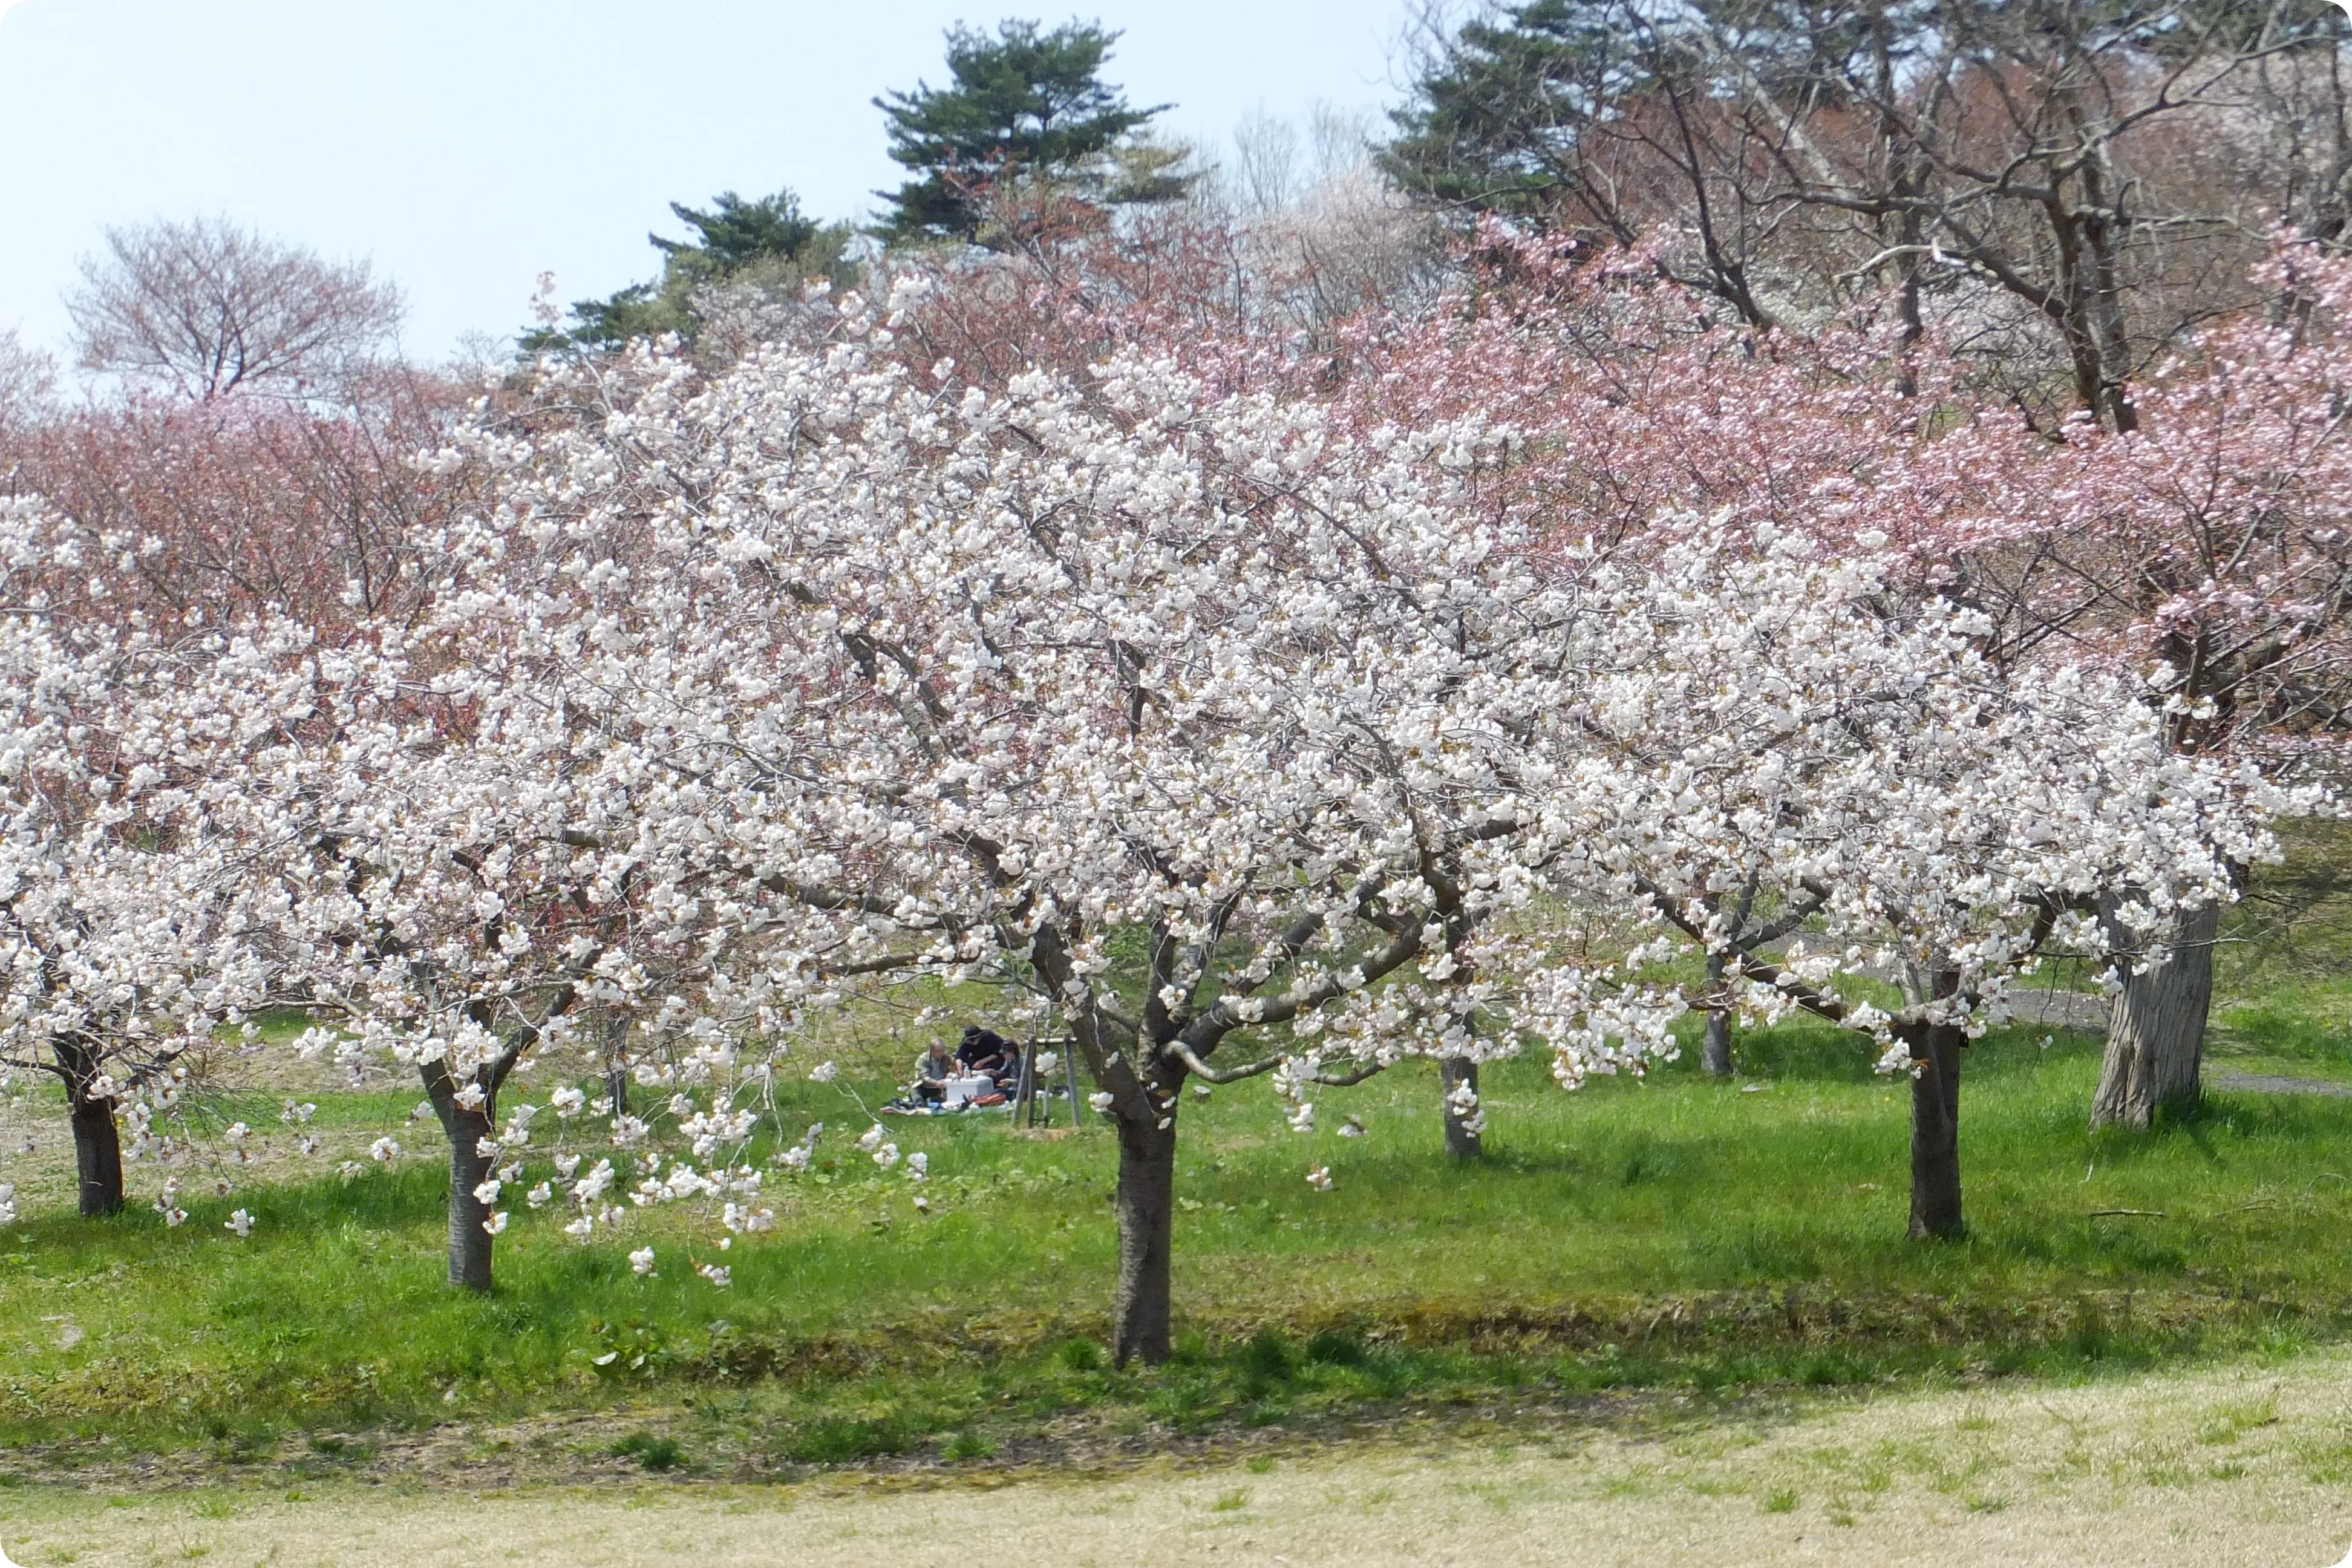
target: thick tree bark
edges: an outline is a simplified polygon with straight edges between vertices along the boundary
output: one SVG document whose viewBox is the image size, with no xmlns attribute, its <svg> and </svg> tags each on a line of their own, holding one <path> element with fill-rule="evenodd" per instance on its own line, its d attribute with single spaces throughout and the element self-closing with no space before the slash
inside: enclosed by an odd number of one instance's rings
<svg viewBox="0 0 2352 1568">
<path fill-rule="evenodd" d="M 70 1124 L 75 1145 L 79 1213 L 83 1217 L 98 1217 L 119 1213 L 125 1205 L 124 1182 L 119 1131 L 111 1100 L 89 1100 L 77 1091 L 70 1110 Z"/>
<path fill-rule="evenodd" d="M 2193 1106 L 2200 1093 L 2201 1046 L 2212 1000 L 2214 944 L 2219 930 L 2220 906 L 2208 905 L 2180 917 L 2172 952 L 2165 963 L 2146 974 L 2124 973 L 2122 992 L 2115 998 L 2101 1079 L 2092 1107 L 2091 1124 L 2148 1127 L 2160 1109 Z"/>
<path fill-rule="evenodd" d="M 1964 1233 L 1958 1143 L 1960 1057 L 1966 1037 L 1956 1026 L 1916 1026 L 1904 1035 L 1917 1065 L 1912 1083 L 1911 1198 L 1909 1235 L 1915 1238 L 1954 1237 Z"/>
<path fill-rule="evenodd" d="M 1114 1311 L 1114 1360 L 1121 1367 L 1139 1356 L 1147 1365 L 1163 1363 L 1171 1353 L 1171 1268 L 1176 1140 L 1172 1108 L 1167 1114 L 1168 1126 L 1124 1116 L 1118 1120 L 1120 1152 L 1116 1204 L 1120 1245 L 1119 1268 Z"/>
<path fill-rule="evenodd" d="M 75 1145 L 79 1194 L 79 1213 L 87 1218 L 119 1213 L 125 1205 L 124 1182 L 119 1131 L 111 1101 L 78 1099 L 72 1108 L 70 1119 Z"/>
<path fill-rule="evenodd" d="M 490 1177 L 495 1157 L 480 1152 L 480 1143 L 494 1131 L 495 1101 L 486 1099 L 479 1110 L 468 1110 L 456 1100 L 456 1085 L 437 1062 L 422 1068 L 425 1084 L 448 1141 L 450 1152 L 447 1215 L 448 1282 L 481 1293 L 492 1289 L 492 1237 L 484 1226 L 491 1209 L 475 1195 L 475 1188 Z"/>
<path fill-rule="evenodd" d="M 85 1217 L 100 1217 L 119 1213 L 126 1204 L 119 1129 L 111 1100 L 91 1100 L 87 1092 L 102 1069 L 96 1053 L 83 1046 L 58 1044 L 54 1050 L 65 1083 L 76 1156 L 79 1213 Z"/>
<path fill-rule="evenodd" d="M 1440 1065 L 1445 1148 L 1450 1156 L 1463 1160 L 1479 1157 L 1483 1151 L 1480 1109 L 1474 1104 L 1466 1112 L 1455 1106 L 1451 1097 L 1457 1087 L 1466 1085 L 1474 1097 L 1477 1092 L 1479 1078 L 1478 1063 L 1471 1058 L 1449 1057 L 1441 1059 Z"/>
</svg>

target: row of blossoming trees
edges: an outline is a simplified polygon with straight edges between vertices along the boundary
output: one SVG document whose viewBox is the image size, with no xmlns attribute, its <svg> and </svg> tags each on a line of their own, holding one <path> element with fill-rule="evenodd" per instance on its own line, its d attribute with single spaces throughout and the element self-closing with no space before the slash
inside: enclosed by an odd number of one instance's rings
<svg viewBox="0 0 2352 1568">
<path fill-rule="evenodd" d="M 705 1199 L 730 1232 L 761 1227 L 761 1184 L 806 1160 L 807 1141 L 752 1163 L 798 1022 L 865 991 L 928 979 L 1000 981 L 1064 1017 L 1118 1141 L 1117 1354 L 1165 1356 L 1180 1091 L 1264 1075 L 1309 1127 L 1317 1094 L 1412 1060 L 1445 1062 L 1452 1131 L 1475 1140 L 1478 1063 L 1538 1049 L 1564 1088 L 1668 1052 L 1684 1013 L 1830 1018 L 1913 1088 L 1913 1233 L 1959 1229 L 1959 1056 L 2046 954 L 2069 951 L 2159 976 L 2272 845 L 2267 820 L 2315 801 L 2258 766 L 2295 727 L 2320 730 L 2336 658 L 2338 266 L 2291 253 L 2304 310 L 2218 331 L 2133 439 L 2032 430 L 1970 402 L 1924 346 L 1892 363 L 1865 329 L 1789 343 L 1708 327 L 1626 257 L 1592 261 L 1488 236 L 1463 291 L 1412 314 L 1370 312 L 1303 346 L 1236 304 L 963 273 L 902 278 L 887 315 L 845 299 L 823 328 L 707 374 L 653 348 L 542 368 L 528 391 L 487 399 L 416 465 L 387 585 L 204 608 L 155 592 L 160 538 L 79 521 L 36 496 L 5 510 L 5 1058 L 68 1083 L 88 1211 L 121 1202 L 118 1128 L 143 1151 L 257 1008 L 308 1008 L 304 1053 L 419 1077 L 450 1145 L 450 1278 L 483 1289 L 517 1189 L 594 1238 L 620 1196 Z M 550 1168 L 541 1112 L 604 1131 Z M 654 1099 L 587 1095 L 619 1069 Z M 1141 973 L 1113 958 L 1140 932 Z"/>
</svg>

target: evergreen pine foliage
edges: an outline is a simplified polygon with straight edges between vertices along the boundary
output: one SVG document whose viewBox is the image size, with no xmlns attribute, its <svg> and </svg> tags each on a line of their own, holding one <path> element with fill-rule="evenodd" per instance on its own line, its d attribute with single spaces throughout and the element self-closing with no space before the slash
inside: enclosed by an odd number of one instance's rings
<svg viewBox="0 0 2352 1568">
<path fill-rule="evenodd" d="M 822 278 L 845 287 L 856 272 L 846 253 L 853 234 L 846 225 L 824 225 L 804 215 L 789 189 L 752 201 L 730 191 L 719 195 L 708 211 L 672 202 L 671 212 L 694 233 L 691 239 L 673 239 L 648 233 L 648 241 L 664 255 L 661 278 L 628 286 L 607 297 L 575 301 L 571 308 L 575 325 L 570 331 L 530 332 L 520 342 L 526 353 L 566 344 L 614 348 L 635 337 L 674 333 L 691 342 L 701 324 L 695 296 L 711 284 L 742 283 L 778 292 L 796 292 L 805 283 Z"/>
<path fill-rule="evenodd" d="M 1585 134 L 1612 113 L 1619 103 L 1652 86 L 1635 18 L 1622 0 L 1534 0 L 1465 24 L 1452 46 L 1416 84 L 1412 102 L 1391 112 L 1399 132 L 1381 156 L 1382 168 L 1406 190 L 1449 205 L 1539 217 L 1573 195 L 1581 181 Z"/>
<path fill-rule="evenodd" d="M 1135 108 L 1100 73 L 1118 34 L 1094 23 L 1072 22 L 1047 31 L 1033 21 L 1008 19 L 991 33 L 958 26 L 947 34 L 950 86 L 889 93 L 873 101 L 886 115 L 890 157 L 917 175 L 894 193 L 877 193 L 891 205 L 876 232 L 889 243 L 984 239 L 991 200 L 1013 180 L 1040 180 L 1059 194 L 1100 206 L 1165 201 L 1180 197 L 1192 182 L 1172 169 L 1181 154 L 1151 145 L 1139 132 L 1168 105 Z"/>
<path fill-rule="evenodd" d="M 689 257 L 724 272 L 766 258 L 800 258 L 823 233 L 823 226 L 801 213 L 796 197 L 788 189 L 757 201 L 748 201 L 730 191 L 719 195 L 712 211 L 698 211 L 675 202 L 669 204 L 673 214 L 695 231 L 700 242 L 672 240 L 649 233 L 648 241 L 669 257 Z"/>
</svg>

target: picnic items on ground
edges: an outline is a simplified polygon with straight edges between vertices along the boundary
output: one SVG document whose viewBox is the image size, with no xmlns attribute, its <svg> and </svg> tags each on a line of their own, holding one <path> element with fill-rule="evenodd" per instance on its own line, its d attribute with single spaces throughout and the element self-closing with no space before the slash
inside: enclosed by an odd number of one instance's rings
<svg viewBox="0 0 2352 1568">
<path fill-rule="evenodd" d="M 934 1037 L 917 1059 L 913 1080 L 880 1110 L 887 1114 L 939 1115 L 1009 1107 L 1033 1121 L 1045 1113 L 1043 1102 L 1060 1099 L 1076 1105 L 1076 1081 L 1069 1057 L 1061 1051 L 1040 1048 L 1040 1041 L 1016 1042 L 977 1024 L 967 1026 L 952 1055 L 942 1038 Z M 1056 1068 L 1063 1068 L 1068 1083 L 1051 1082 Z"/>
</svg>

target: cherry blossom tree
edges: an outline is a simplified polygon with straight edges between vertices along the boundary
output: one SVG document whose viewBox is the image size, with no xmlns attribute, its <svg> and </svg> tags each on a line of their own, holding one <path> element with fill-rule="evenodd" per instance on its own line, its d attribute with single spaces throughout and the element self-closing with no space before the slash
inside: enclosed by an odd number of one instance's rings
<svg viewBox="0 0 2352 1568">
<path fill-rule="evenodd" d="M 412 460 L 417 452 L 442 447 L 478 392 L 436 375 L 393 366 L 351 385 L 340 405 L 233 394 L 202 403 L 142 395 L 58 410 L 17 430 L 0 428 L 0 474 L 94 535 L 120 535 L 133 542 L 130 558 L 112 571 L 111 605 L 176 619 L 193 611 L 221 624 L 272 608 L 331 635 L 360 616 L 403 614 L 422 586 L 415 552 L 469 491 L 470 470 L 421 473 Z"/>
<path fill-rule="evenodd" d="M 460 594 L 431 600 L 424 626 L 413 631 L 366 622 L 338 649 L 271 674 L 305 683 L 307 708 L 243 784 L 236 802 L 255 880 L 271 889 L 281 987 L 300 996 L 317 1022 L 302 1049 L 332 1056 L 361 1081 L 385 1067 L 415 1073 L 448 1144 L 450 1280 L 478 1290 L 490 1288 L 493 1237 L 505 1227 L 499 1172 L 530 1144 L 533 1107 L 518 1107 L 501 1123 L 499 1099 L 519 1069 L 584 1065 L 592 1053 L 574 1015 L 632 996 L 641 978 L 613 933 L 635 912 L 628 898 L 600 876 L 598 856 L 576 847 L 602 821 L 593 805 L 604 737 L 557 703 L 545 707 L 498 605 Z"/>
<path fill-rule="evenodd" d="M 740 1160 L 768 1095 L 769 1018 L 735 996 L 726 963 L 734 932 L 709 921 L 742 868 L 698 802 L 676 793 L 668 713 L 656 697 L 699 626 L 671 602 L 637 594 L 635 565 L 663 542 L 634 511 L 564 530 L 516 482 L 495 509 L 436 519 L 430 551 L 409 549 L 404 591 L 252 678 L 300 686 L 304 701 L 231 795 L 247 877 L 266 906 L 276 982 L 317 1020 L 300 1048 L 335 1060 L 362 1082 L 393 1071 L 415 1074 L 449 1148 L 448 1258 L 452 1283 L 488 1289 L 505 1192 L 536 1168 L 532 1207 L 553 1201 L 553 1176 L 564 1179 L 574 1236 L 584 1239 L 623 1216 L 614 1159 L 639 1163 L 635 1203 L 711 1198 L 731 1230 L 752 1224 L 760 1175 Z M 478 464 L 530 472 L 535 440 L 563 451 L 572 384 L 552 369 L 541 403 L 518 419 L 498 417 L 420 462 L 427 485 Z M 614 1068 L 673 1091 L 664 1110 L 633 1117 L 607 1092 L 607 1154 L 583 1174 L 573 1153 L 538 1170 L 533 1119 L 551 1107 L 560 1130 L 588 1110 L 572 1080 Z M 694 374 L 683 364 L 640 358 L 647 375 L 631 384 L 648 415 Z M 660 1155 L 664 1143 L 725 1156 L 716 1175 Z M 544 1102 L 513 1100 L 515 1085 L 536 1075 L 548 1088 Z"/>
<path fill-rule="evenodd" d="M 1514 795 L 1528 787 L 1523 731 L 1565 708 L 1559 646 L 1575 577 L 1525 558 L 1508 521 L 1483 511 L 1481 467 L 1508 437 L 1467 424 L 1344 441 L 1315 413 L 1269 398 L 1216 399 L 1164 365 L 1129 362 L 1086 388 L 1044 375 L 1017 379 L 999 395 L 908 372 L 854 333 L 827 353 L 773 350 L 680 403 L 673 382 L 608 387 L 609 415 L 574 422 L 515 468 L 483 559 L 509 563 L 538 538 L 595 611 L 610 657 L 570 656 L 640 733 L 661 735 L 664 787 L 693 793 L 705 879 L 688 912 L 737 1019 L 832 1005 L 860 977 L 998 977 L 1065 1011 L 1119 1141 L 1118 1357 L 1168 1353 L 1176 1126 L 1186 1080 L 1272 1077 L 1310 1128 L 1314 1092 L 1421 1056 L 1475 1059 L 1511 1049 L 1519 974 L 1501 918 L 1538 896 L 1553 847 Z M 1559 1045 L 1570 1080 L 1665 1046 L 1661 1022 L 1631 1037 L 1584 1032 Z M 646 537 L 624 558 L 593 543 L 632 517 Z M 1140 931 L 1143 960 L 1123 967 L 1113 939 Z"/>
<path fill-rule="evenodd" d="M 7 808 L 18 825 L 21 1008 L 16 1060 L 46 1061 L 67 1080 L 88 1209 L 110 1210 L 124 1201 L 119 1148 L 181 1163 L 202 1157 L 205 1095 L 253 1046 L 226 1047 L 207 1032 L 264 1002 L 303 1002 L 302 982 L 278 966 L 289 948 L 252 942 L 257 847 L 242 830 L 258 754 L 310 709 L 321 628 L 331 647 L 358 622 L 413 616 L 424 585 L 415 551 L 463 486 L 462 473 L 420 474 L 408 459 L 449 427 L 462 403 L 439 378 L 393 369 L 349 384 L 341 409 L 230 394 L 203 403 L 142 396 L 59 410 L 4 431 L 8 484 L 29 495 L 10 511 L 14 696 L 28 763 Z"/>
<path fill-rule="evenodd" d="M 1945 457 L 1982 478 L 1973 493 L 1941 521 L 1949 536 L 2000 534 L 2008 542 L 1958 557 L 1952 590 L 1998 611 L 2013 645 L 2085 650 L 2149 676 L 2163 695 L 2167 743 L 2186 752 L 2334 775 L 2352 704 L 2352 547 L 2342 522 L 2352 476 L 2340 426 L 2352 372 L 2344 307 L 2352 294 L 2352 265 L 2301 245 L 2282 245 L 2261 276 L 2279 310 L 2245 312 L 2216 323 L 2136 390 L 2137 429 L 2107 434 L 2079 421 L 2054 441 L 2026 439 L 1989 421 L 1964 435 Z M 2116 1009 L 2093 1120 L 2147 1126 L 2159 1107 L 2196 1097 L 2219 926 L 2210 904 L 2186 912 L 2180 929 L 2152 947 L 2118 939 Z"/>
<path fill-rule="evenodd" d="M 87 1216 L 116 1212 L 125 1200 L 120 1117 L 131 1128 L 133 1156 L 170 1144 L 156 1121 L 179 1121 L 224 1050 L 215 1033 L 266 1000 L 267 970 L 243 938 L 251 926 L 232 838 L 216 820 L 212 790 L 243 772 L 218 766 L 224 755 L 244 760 L 279 709 L 239 670 L 254 650 L 252 641 L 112 612 L 104 592 L 122 542 L 94 538 L 28 501 L 0 502 L 6 573 L 0 614 L 0 950 L 6 953 L 5 1001 L 0 1001 L 0 1066 L 52 1074 L 65 1089 L 76 1155 L 79 1210 Z M 255 626 L 260 637 L 286 635 L 283 628 Z"/>
<path fill-rule="evenodd" d="M 2102 952 L 2101 913 L 2137 948 L 2160 949 L 2182 914 L 2234 899 L 2233 868 L 2273 857 L 2269 816 L 2312 806 L 2315 797 L 2169 747 L 2161 697 L 2095 665 L 2000 666 L 1982 648 L 1990 623 L 1982 614 L 1888 592 L 1906 563 L 1886 552 L 1838 558 L 1801 536 L 1760 529 L 1744 539 L 1708 530 L 1672 544 L 1646 572 L 1603 571 L 1594 584 L 1591 662 L 1568 853 L 1582 863 L 1585 879 L 1702 947 L 1730 992 L 1705 1000 L 1769 1020 L 1800 1008 L 1869 1037 L 1883 1051 L 1881 1070 L 1907 1071 L 1913 1080 L 1911 1234 L 1919 1237 L 1963 1229 L 1958 1136 L 1960 1049 L 2007 1016 L 2009 988 L 2052 951 Z M 1902 995 L 1892 1006 L 1865 1000 L 1857 983 L 1893 981 Z"/>
</svg>

